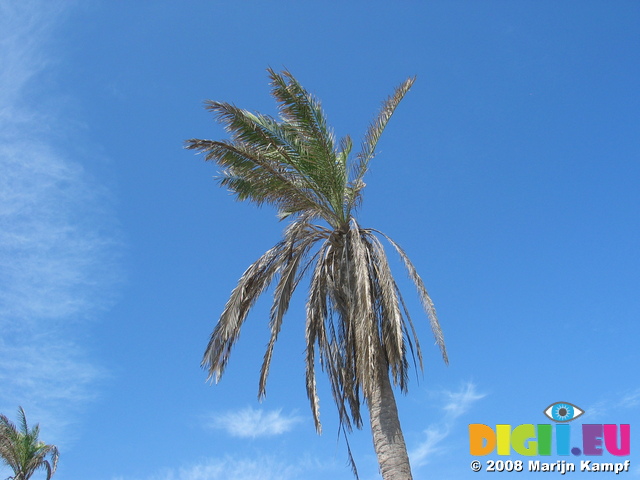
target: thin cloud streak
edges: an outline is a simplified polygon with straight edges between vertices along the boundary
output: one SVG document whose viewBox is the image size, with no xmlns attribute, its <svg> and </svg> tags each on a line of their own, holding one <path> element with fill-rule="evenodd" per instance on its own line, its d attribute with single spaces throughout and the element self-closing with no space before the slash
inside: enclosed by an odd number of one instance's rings
<svg viewBox="0 0 640 480">
<path fill-rule="evenodd" d="M 44 319 L 68 321 L 83 316 L 107 299 L 100 292 L 105 283 L 113 283 L 108 250 L 113 247 L 114 241 L 102 235 L 95 224 L 103 212 L 96 206 L 91 205 L 97 199 L 90 192 L 90 182 L 84 178 L 82 168 L 52 152 L 47 146 L 29 144 L 28 140 L 4 141 L 0 148 L 0 164 L 4 175 L 0 183 L 0 267 L 3 273 L 0 283 L 0 316 L 3 329 L 21 329 L 34 322 L 37 326 Z"/>
<path fill-rule="evenodd" d="M 49 63 L 42 49 L 42 42 L 48 37 L 58 18 L 64 11 L 65 3 L 55 1 L 45 2 L 37 0 L 24 0 L 17 2 L 10 0 L 0 0 L 0 63 L 3 67 L 0 72 L 0 121 L 10 117 L 12 123 L 23 118 L 24 112 L 20 108 L 25 99 L 24 91 L 29 85 L 29 81 L 42 71 Z"/>
<path fill-rule="evenodd" d="M 111 303 L 119 280 L 117 255 L 121 247 L 117 237 L 113 214 L 105 207 L 107 192 L 94 181 L 82 166 L 82 160 L 56 146 L 68 126 L 60 113 L 39 110 L 33 106 L 38 96 L 47 95 L 47 82 L 40 76 L 56 57 L 47 49 L 53 31 L 73 2 L 0 1 L 0 172 L 0 278 L 0 411 L 12 417 L 18 405 L 22 405 L 33 423 L 41 423 L 43 434 L 59 436 L 78 414 L 77 409 L 91 399 L 96 382 L 105 376 L 104 372 L 86 359 L 86 354 L 74 341 L 75 331 Z"/>
<path fill-rule="evenodd" d="M 298 467 L 286 464 L 271 457 L 263 457 L 255 459 L 214 459 L 204 463 L 174 470 L 169 470 L 157 477 L 153 477 L 153 480 L 260 480 L 287 480 L 297 478 L 300 471 Z"/>
<path fill-rule="evenodd" d="M 0 384 L 4 387 L 1 396 L 4 404 L 2 412 L 14 420 L 18 404 L 24 406 L 30 424 L 40 423 L 41 429 L 41 438 L 60 447 L 72 443 L 75 439 L 70 427 L 75 423 L 80 407 L 95 398 L 95 387 L 100 380 L 108 378 L 106 372 L 98 367 L 84 360 L 82 352 L 75 344 L 59 340 L 46 344 L 51 339 L 31 341 L 29 345 L 8 344 L 0 339 Z"/>
<path fill-rule="evenodd" d="M 629 392 L 623 396 L 618 404 L 619 408 L 634 408 L 640 405 L 640 389 L 636 389 L 635 391 Z"/>
<path fill-rule="evenodd" d="M 477 401 L 485 397 L 485 394 L 478 393 L 475 385 L 469 382 L 456 392 L 444 392 L 445 402 L 443 409 L 445 413 L 441 422 L 430 426 L 424 431 L 425 439 L 415 448 L 410 451 L 409 454 L 412 464 L 417 466 L 421 466 L 428 463 L 429 459 L 435 455 L 442 453 L 446 449 L 442 445 L 443 440 L 449 436 L 458 418 L 468 412 L 472 405 Z"/>
<path fill-rule="evenodd" d="M 590 422 L 601 423 L 610 421 L 620 414 L 620 410 L 634 409 L 640 407 L 640 387 L 633 390 L 621 391 L 615 392 L 615 396 L 611 395 L 604 399 L 596 402 L 595 404 L 590 405 L 585 408 L 585 414 L 588 414 Z"/>
<path fill-rule="evenodd" d="M 212 428 L 225 430 L 231 436 L 243 438 L 252 438 L 273 436 L 282 434 L 291 430 L 295 425 L 301 421 L 301 418 L 296 416 L 286 416 L 282 414 L 281 410 L 266 411 L 249 407 L 238 411 L 228 412 L 224 414 L 216 414 L 212 419 L 209 425 Z"/>
<path fill-rule="evenodd" d="M 333 471 L 336 467 L 332 462 L 322 461 L 307 456 L 288 462 L 279 457 L 268 455 L 260 455 L 251 457 L 238 457 L 230 456 L 215 458 L 209 458 L 193 464 L 177 468 L 164 468 L 157 473 L 145 478 L 145 480 L 290 480 L 308 478 L 311 474 L 316 478 L 317 473 Z M 111 480 L 133 480 L 133 477 L 119 476 Z"/>
</svg>

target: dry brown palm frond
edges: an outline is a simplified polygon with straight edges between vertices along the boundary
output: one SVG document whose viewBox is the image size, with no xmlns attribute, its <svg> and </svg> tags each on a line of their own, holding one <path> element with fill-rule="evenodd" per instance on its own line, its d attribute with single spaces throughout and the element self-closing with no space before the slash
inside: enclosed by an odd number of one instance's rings
<svg viewBox="0 0 640 480">
<path fill-rule="evenodd" d="M 417 289 L 421 303 L 430 320 L 431 328 L 444 360 L 448 365 L 448 357 L 444 340 L 444 336 L 438 320 L 434 304 L 429 295 L 422 279 L 418 274 L 416 269 L 403 249 L 387 235 L 377 230 L 373 230 L 385 237 L 396 250 L 403 262 L 408 272 L 410 277 Z"/>
</svg>

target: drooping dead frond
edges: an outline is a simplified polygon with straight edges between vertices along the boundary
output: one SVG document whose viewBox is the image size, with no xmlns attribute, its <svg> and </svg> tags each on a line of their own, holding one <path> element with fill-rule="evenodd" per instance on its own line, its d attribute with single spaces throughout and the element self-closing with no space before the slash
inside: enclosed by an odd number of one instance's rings
<svg viewBox="0 0 640 480">
<path fill-rule="evenodd" d="M 421 303 L 430 320 L 431 328 L 437 344 L 440 348 L 443 359 L 448 365 L 448 357 L 444 340 L 444 336 L 438 320 L 434 304 L 430 297 L 422 280 L 414 266 L 407 255 L 402 248 L 387 235 L 377 230 L 373 230 L 382 235 L 388 240 L 398 253 L 404 264 L 408 272 L 410 277 L 417 289 Z"/>
<path fill-rule="evenodd" d="M 307 217 L 301 217 L 285 230 L 284 241 L 287 247 L 282 251 L 283 259 L 282 266 L 274 294 L 274 301 L 271 308 L 270 321 L 271 336 L 264 357 L 260 375 L 259 392 L 260 398 L 266 395 L 266 383 L 274 346 L 281 328 L 283 318 L 288 309 L 291 298 L 301 278 L 302 274 L 308 266 L 307 253 L 318 240 L 327 237 L 326 230 L 309 224 Z"/>
<path fill-rule="evenodd" d="M 237 286 L 233 291 L 211 336 L 201 365 L 208 370 L 208 380 L 213 379 L 218 382 L 224 371 L 232 348 L 239 335 L 241 327 L 252 306 L 270 283 L 282 265 L 281 251 L 287 246 L 281 242 L 268 251 L 247 269 L 240 279 Z"/>
</svg>

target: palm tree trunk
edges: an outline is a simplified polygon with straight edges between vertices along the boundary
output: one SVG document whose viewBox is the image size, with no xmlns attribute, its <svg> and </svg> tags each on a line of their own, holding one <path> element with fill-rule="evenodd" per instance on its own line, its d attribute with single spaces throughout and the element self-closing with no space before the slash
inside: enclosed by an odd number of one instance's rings
<svg viewBox="0 0 640 480">
<path fill-rule="evenodd" d="M 404 439 L 399 420 L 397 408 L 393 391 L 389 377 L 387 360 L 382 355 L 378 355 L 377 382 L 378 388 L 372 393 L 367 401 L 375 450 L 377 455 L 381 473 L 384 480 L 412 480 L 411 469 Z"/>
</svg>

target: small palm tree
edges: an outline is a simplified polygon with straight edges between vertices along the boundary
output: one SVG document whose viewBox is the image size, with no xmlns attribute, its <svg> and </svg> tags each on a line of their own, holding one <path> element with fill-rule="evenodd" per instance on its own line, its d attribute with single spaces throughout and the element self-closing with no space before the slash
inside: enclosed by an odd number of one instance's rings
<svg viewBox="0 0 640 480">
<path fill-rule="evenodd" d="M 57 447 L 53 445 L 47 445 L 39 440 L 39 424 L 30 429 L 28 427 L 24 410 L 20 406 L 18 410 L 19 429 L 4 415 L 0 415 L 0 459 L 13 470 L 14 474 L 6 480 L 29 480 L 37 470 L 42 469 L 46 471 L 46 479 L 49 480 L 56 470 L 59 454 Z M 46 458 L 51 457 L 51 462 Z"/>
<path fill-rule="evenodd" d="M 303 88 L 289 72 L 277 73 L 269 68 L 273 96 L 279 104 L 280 119 L 244 110 L 227 103 L 208 101 L 206 106 L 226 128 L 232 139 L 220 141 L 193 139 L 187 141 L 186 148 L 197 150 L 223 168 L 219 183 L 228 188 L 241 200 L 274 205 L 280 218 L 293 219 L 284 231 L 283 239 L 263 255 L 245 271 L 232 293 L 212 334 L 203 359 L 210 378 L 220 379 L 249 310 L 269 285 L 275 281 L 274 301 L 270 313 L 271 337 L 265 353 L 259 381 L 259 398 L 264 397 L 273 349 L 294 291 L 305 277 L 310 280 L 306 308 L 306 387 L 317 431 L 321 432 L 315 372 L 318 352 L 320 366 L 328 375 L 343 431 L 362 426 L 360 409 L 363 398 L 368 408 L 374 444 L 383 478 L 387 480 L 407 480 L 412 478 L 391 381 L 406 393 L 408 380 L 408 351 L 416 355 L 422 369 L 422 355 L 413 325 L 398 285 L 391 272 L 381 238 L 386 239 L 399 255 L 417 289 L 445 362 L 447 358 L 443 337 L 433 304 L 422 281 L 408 257 L 398 244 L 378 230 L 360 227 L 354 214 L 362 199 L 363 178 L 375 153 L 377 143 L 394 110 L 413 84 L 414 78 L 406 79 L 383 104 L 380 112 L 367 131 L 359 155 L 351 157 L 352 141 L 348 136 L 337 143 L 318 101 Z M 349 450 L 349 458 L 356 478 L 357 472 Z"/>
</svg>

